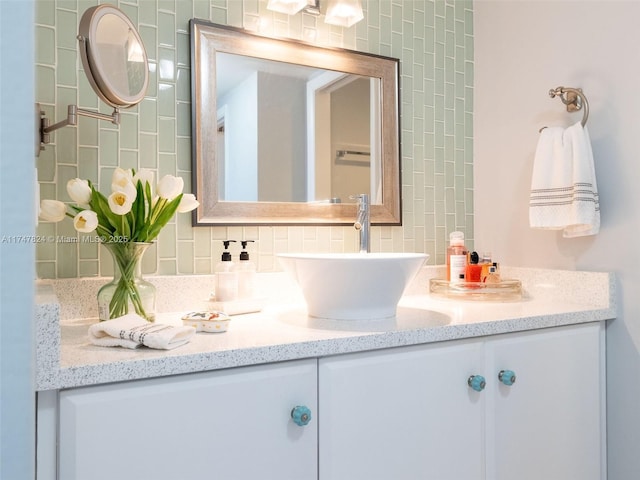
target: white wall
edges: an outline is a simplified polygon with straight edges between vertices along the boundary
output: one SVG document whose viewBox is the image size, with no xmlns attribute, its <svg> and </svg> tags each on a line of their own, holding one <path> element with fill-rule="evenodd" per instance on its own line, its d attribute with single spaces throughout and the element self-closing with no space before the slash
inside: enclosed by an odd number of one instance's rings
<svg viewBox="0 0 640 480">
<path fill-rule="evenodd" d="M 0 7 L 0 240 L 0 479 L 25 480 L 35 478 L 35 407 L 32 321 L 33 315 L 33 292 L 35 273 L 35 243 L 28 238 L 35 233 L 34 194 L 35 115 L 34 102 L 34 7 L 32 1 L 2 0 Z"/>
<path fill-rule="evenodd" d="M 224 167 L 224 201 L 258 201 L 258 119 L 257 115 L 258 79 L 257 73 L 253 73 L 222 98 L 221 98 L 217 107 L 225 110 L 225 155 L 226 159 Z"/>
<path fill-rule="evenodd" d="M 258 201 L 306 201 L 306 135 L 306 80 L 264 72 L 258 73 Z"/>
<path fill-rule="evenodd" d="M 640 478 L 640 255 L 636 244 L 640 233 L 640 89 L 640 1 L 516 1 L 476 0 L 474 4 L 475 86 L 474 126 L 475 248 L 492 252 L 499 261 L 512 265 L 616 272 L 619 285 L 619 316 L 607 328 L 608 422 L 608 446 L 609 480 Z M 601 207 L 602 227 L 598 236 L 564 240 L 559 232 L 531 230 L 528 225 L 528 200 L 533 157 L 540 127 L 546 125 L 567 126 L 581 118 L 581 113 L 568 114 L 559 99 L 549 99 L 548 90 L 561 85 L 582 88 L 590 103 L 591 111 L 588 126 L 593 145 Z"/>
<path fill-rule="evenodd" d="M 343 202 L 348 202 L 350 196 L 361 193 L 371 195 L 371 169 L 368 161 L 353 165 L 346 162 L 340 162 L 336 160 L 336 150 L 356 150 L 371 151 L 371 132 L 370 109 L 371 97 L 370 86 L 371 80 L 366 78 L 359 78 L 331 92 L 331 150 L 328 160 L 331 166 L 332 173 L 331 184 L 331 198 L 341 198 Z M 347 159 L 353 157 L 347 155 Z"/>
<path fill-rule="evenodd" d="M 225 94 L 218 102 L 218 109 L 225 108 L 225 156 L 227 160 L 224 165 L 225 179 L 222 189 L 225 201 L 301 201 L 306 199 L 306 168 L 304 160 L 306 153 L 305 102 L 305 81 L 297 78 L 259 71 L 250 74 L 239 84 Z"/>
</svg>

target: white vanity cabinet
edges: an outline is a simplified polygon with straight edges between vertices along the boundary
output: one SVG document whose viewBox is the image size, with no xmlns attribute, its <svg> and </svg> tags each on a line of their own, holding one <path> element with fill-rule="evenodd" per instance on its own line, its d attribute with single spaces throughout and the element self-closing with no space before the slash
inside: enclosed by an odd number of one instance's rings
<svg viewBox="0 0 640 480">
<path fill-rule="evenodd" d="M 425 479 L 440 480 L 531 480 L 606 479 L 604 453 L 604 394 L 603 325 L 593 323 L 574 326 L 370 352 L 321 359 L 319 363 L 319 471 L 321 480 Z M 509 371 L 514 372 L 516 381 L 507 386 L 498 379 L 500 371 L 508 371 L 502 377 L 507 384 Z M 479 392 L 471 388 L 467 380 L 474 375 Z"/>
<path fill-rule="evenodd" d="M 46 392 L 38 399 L 38 478 L 42 480 L 163 479 L 284 480 L 568 480 L 602 480 L 606 478 L 605 432 L 604 323 L 584 324 L 314 358 Z"/>
<path fill-rule="evenodd" d="M 572 327 L 557 328 L 523 334 L 513 334 L 488 340 L 485 345 L 486 356 L 485 369 L 487 373 L 486 418 L 487 479 L 504 480 L 564 480 L 569 479 L 604 480 L 606 476 L 604 340 L 604 324 L 595 323 Z M 517 376 L 516 381 L 511 387 L 501 383 L 496 374 L 505 369 L 512 370 Z"/>
<path fill-rule="evenodd" d="M 66 480 L 136 479 L 177 480 L 223 479 L 228 480 L 270 478 L 286 480 L 317 479 L 317 360 L 311 359 L 131 382 L 66 390 L 59 393 L 59 429 L 58 478 Z M 302 427 L 292 421 L 291 410 L 298 406 L 307 406 L 312 413 L 311 421 Z"/>
</svg>

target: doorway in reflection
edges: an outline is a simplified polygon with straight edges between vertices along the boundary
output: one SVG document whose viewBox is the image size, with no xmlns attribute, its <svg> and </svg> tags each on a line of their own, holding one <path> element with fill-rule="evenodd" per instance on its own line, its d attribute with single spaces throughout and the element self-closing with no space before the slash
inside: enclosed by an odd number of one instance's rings
<svg viewBox="0 0 640 480">
<path fill-rule="evenodd" d="M 370 159 L 378 153 L 370 138 L 380 138 L 377 121 L 372 123 L 372 105 L 379 105 L 378 79 L 273 61 L 269 62 L 230 54 L 218 53 L 217 84 L 217 158 L 225 160 L 218 165 L 218 189 L 221 200 L 247 202 L 347 202 L 352 194 L 381 190 L 379 169 L 372 172 Z"/>
</svg>

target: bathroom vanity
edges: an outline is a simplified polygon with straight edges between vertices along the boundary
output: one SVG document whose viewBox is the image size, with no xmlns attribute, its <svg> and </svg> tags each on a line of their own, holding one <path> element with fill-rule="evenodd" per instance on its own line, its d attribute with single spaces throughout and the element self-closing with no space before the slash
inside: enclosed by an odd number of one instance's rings
<svg viewBox="0 0 640 480">
<path fill-rule="evenodd" d="M 271 300 L 263 312 L 234 317 L 226 334 L 197 334 L 189 344 L 172 351 L 94 347 L 85 335 L 92 320 L 77 315 L 88 310 L 69 301 L 96 286 L 95 280 L 55 281 L 56 297 L 42 288 L 37 311 L 38 479 L 203 479 L 436 479 L 606 479 L 604 335 L 606 320 L 615 318 L 614 281 L 611 274 L 503 268 L 503 273 L 521 279 L 527 295 L 519 302 L 452 301 L 427 295 L 429 278 L 440 273 L 437 268 L 425 266 L 402 299 L 395 319 L 365 322 L 309 319 L 299 294 L 281 274 L 260 274 Z M 204 277 L 159 277 L 154 280 L 160 290 L 184 293 L 163 311 L 183 312 L 187 303 L 202 300 Z M 179 315 L 161 312 L 158 321 L 174 322 Z"/>
</svg>

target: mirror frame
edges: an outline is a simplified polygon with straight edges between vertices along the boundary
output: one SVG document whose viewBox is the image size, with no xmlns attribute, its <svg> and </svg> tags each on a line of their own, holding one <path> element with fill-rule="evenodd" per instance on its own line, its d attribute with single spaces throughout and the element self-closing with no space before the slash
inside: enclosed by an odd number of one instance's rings
<svg viewBox="0 0 640 480">
<path fill-rule="evenodd" d="M 252 225 L 344 225 L 354 223 L 357 207 L 355 203 L 258 202 L 242 202 L 220 201 L 218 197 L 217 163 L 215 157 L 217 120 L 216 113 L 216 52 L 248 56 L 377 78 L 381 80 L 381 117 L 382 204 L 371 205 L 371 223 L 375 225 L 401 225 L 401 210 L 399 118 L 399 60 L 345 49 L 321 47 L 295 40 L 266 37 L 238 28 L 215 24 L 201 19 L 190 19 L 191 49 L 192 151 L 192 187 L 201 205 L 193 213 L 193 226 Z"/>
<path fill-rule="evenodd" d="M 149 70 L 147 53 L 139 33 L 125 13 L 113 5 L 104 4 L 88 8 L 84 13 L 80 21 L 78 38 L 80 45 L 80 53 L 85 73 L 93 90 L 105 103 L 115 108 L 127 108 L 137 105 L 146 95 L 149 82 Z M 130 30 L 140 46 L 143 62 L 145 66 L 143 84 L 138 94 L 132 95 L 120 91 L 110 82 L 109 73 L 99 60 L 99 54 L 95 46 L 96 32 L 101 19 L 107 15 L 113 15 L 119 18 Z"/>
</svg>

